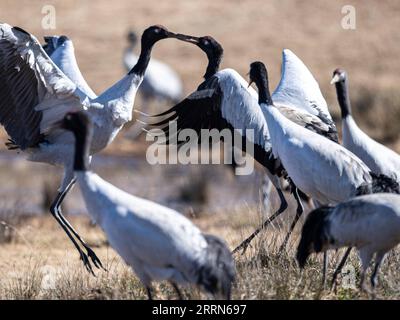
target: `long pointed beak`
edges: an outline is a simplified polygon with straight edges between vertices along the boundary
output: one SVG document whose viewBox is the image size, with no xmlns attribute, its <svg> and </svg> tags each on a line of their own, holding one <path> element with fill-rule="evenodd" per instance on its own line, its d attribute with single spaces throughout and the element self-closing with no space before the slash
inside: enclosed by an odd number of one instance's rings
<svg viewBox="0 0 400 320">
<path fill-rule="evenodd" d="M 249 77 L 249 83 L 247 88 L 248 88 L 255 82 L 251 79 L 250 75 L 250 71 L 245 75 Z"/>
<path fill-rule="evenodd" d="M 181 34 L 176 34 L 176 38 L 182 41 L 189 42 L 189 43 L 198 44 L 199 42 L 199 38 L 197 37 Z"/>
<path fill-rule="evenodd" d="M 340 77 L 339 74 L 335 74 L 332 79 L 331 78 L 330 84 L 332 84 L 336 83 L 340 81 Z"/>
</svg>

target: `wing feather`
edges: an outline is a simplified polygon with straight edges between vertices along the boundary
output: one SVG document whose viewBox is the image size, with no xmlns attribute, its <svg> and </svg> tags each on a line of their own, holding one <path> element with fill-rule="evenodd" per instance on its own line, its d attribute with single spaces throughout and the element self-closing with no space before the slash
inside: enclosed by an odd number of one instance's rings
<svg viewBox="0 0 400 320">
<path fill-rule="evenodd" d="M 258 104 L 257 98 L 257 94 L 237 72 L 231 69 L 226 69 L 219 72 L 202 83 L 195 92 L 173 107 L 166 111 L 154 116 L 159 117 L 167 116 L 168 117 L 151 124 L 154 126 L 161 128 L 167 136 L 167 143 L 173 139 L 181 130 L 189 128 L 195 130 L 199 137 L 201 137 L 201 129 L 215 129 L 219 130 L 228 129 L 232 132 L 238 132 L 242 137 L 242 150 L 245 151 L 246 140 L 253 144 L 254 148 L 254 156 L 256 160 L 268 168 L 273 172 L 275 166 L 274 160 L 271 156 L 271 147 L 267 125 L 263 114 Z M 176 121 L 177 125 L 177 131 L 175 135 L 169 132 L 169 126 L 166 124 L 171 121 Z"/>
<path fill-rule="evenodd" d="M 299 58 L 289 49 L 284 49 L 282 55 L 282 74 L 280 82 L 278 86 L 272 95 L 272 98 L 275 104 L 302 110 L 318 118 L 330 127 L 330 131 L 335 135 L 337 141 L 337 130 L 335 125 L 329 112 L 328 107 L 317 82 L 309 70 Z"/>
<path fill-rule="evenodd" d="M 0 24 L 0 121 L 15 144 L 22 149 L 33 147 L 44 140 L 44 135 L 54 121 L 61 119 L 63 115 L 56 118 L 47 116 L 46 111 L 61 105 L 69 105 L 69 110 L 81 108 L 80 97 L 74 94 L 76 87 L 55 65 L 49 58 L 40 45 L 36 38 L 18 27 L 12 27 L 7 24 Z"/>
</svg>

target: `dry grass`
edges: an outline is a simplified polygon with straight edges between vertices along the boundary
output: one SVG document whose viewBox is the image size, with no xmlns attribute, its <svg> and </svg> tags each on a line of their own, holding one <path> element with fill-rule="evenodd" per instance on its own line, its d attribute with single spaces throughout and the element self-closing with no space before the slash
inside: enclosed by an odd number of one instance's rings
<svg viewBox="0 0 400 320">
<path fill-rule="evenodd" d="M 0 299 L 146 299 L 145 291 L 136 277 L 108 245 L 102 233 L 97 227 L 93 227 L 86 218 L 72 218 L 72 222 L 85 237 L 105 264 L 109 272 L 97 271 L 97 277 L 92 277 L 84 270 L 73 247 L 51 217 L 26 219 L 17 226 L 18 234 L 12 243 L 0 245 Z M 277 255 L 277 247 L 281 243 L 284 233 L 276 227 L 271 227 L 261 236 L 245 254 L 236 256 L 237 280 L 233 293 L 234 299 L 365 299 L 370 297 L 354 289 L 344 289 L 340 282 L 336 293 L 321 289 L 321 271 L 322 261 L 321 257 L 312 257 L 304 271 L 300 272 L 293 257 L 298 235 L 295 235 L 289 252 L 281 256 Z M 223 237 L 227 240 L 231 248 L 235 245 L 256 226 L 260 218 L 256 208 L 250 208 L 250 213 L 241 209 L 237 211 L 203 216 L 193 221 L 203 229 Z M 376 297 L 387 299 L 400 299 L 400 274 L 397 267 L 400 260 L 400 252 L 397 250 L 390 254 L 383 266 Z M 174 292 L 168 284 L 162 283 L 155 286 L 158 299 L 176 299 Z M 186 288 L 184 291 L 187 298 L 206 298 L 196 288 Z M 352 254 L 350 261 L 358 277 L 359 262 L 356 254 Z M 331 274 L 339 254 L 330 253 L 332 261 L 329 270 Z"/>
</svg>

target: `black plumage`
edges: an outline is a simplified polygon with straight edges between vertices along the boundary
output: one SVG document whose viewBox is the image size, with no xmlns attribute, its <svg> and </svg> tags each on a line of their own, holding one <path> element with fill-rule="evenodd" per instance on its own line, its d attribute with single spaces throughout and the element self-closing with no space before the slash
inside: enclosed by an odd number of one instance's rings
<svg viewBox="0 0 400 320">
<path fill-rule="evenodd" d="M 235 265 L 231 254 L 226 244 L 222 240 L 217 237 L 212 235 L 204 234 L 204 236 L 208 244 L 206 258 L 206 262 L 199 271 L 199 275 L 198 284 L 204 287 L 205 290 L 215 296 L 219 293 L 226 299 L 230 299 L 231 295 L 231 287 L 235 277 Z"/>
<path fill-rule="evenodd" d="M 310 212 L 306 220 L 302 229 L 301 239 L 298 246 L 296 257 L 300 267 L 303 268 L 306 262 L 309 255 L 313 252 L 321 252 L 325 243 L 329 242 L 329 235 L 328 233 L 329 223 L 326 222 L 328 216 L 335 208 L 331 206 L 322 206 Z"/>
<path fill-rule="evenodd" d="M 40 83 L 34 69 L 30 66 L 28 61 L 29 55 L 22 57 L 15 47 L 7 39 L 1 38 L 0 41 L 0 122 L 4 127 L 13 142 L 14 146 L 18 146 L 21 150 L 34 147 L 44 140 L 44 136 L 40 132 L 40 124 L 42 117 L 42 113 L 35 110 L 35 106 L 39 103 L 39 89 L 43 84 Z M 21 31 L 20 28 L 12 28 Z"/>
</svg>

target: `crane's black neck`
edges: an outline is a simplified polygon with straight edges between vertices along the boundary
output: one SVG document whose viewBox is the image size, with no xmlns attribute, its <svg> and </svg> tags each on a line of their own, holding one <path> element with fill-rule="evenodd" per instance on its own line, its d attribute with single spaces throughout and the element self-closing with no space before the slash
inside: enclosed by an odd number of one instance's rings
<svg viewBox="0 0 400 320">
<path fill-rule="evenodd" d="M 351 115 L 351 107 L 350 100 L 348 92 L 348 82 L 346 77 L 344 80 L 336 82 L 335 84 L 337 95 L 339 106 L 340 106 L 342 119 L 344 119 L 348 116 Z"/>
<path fill-rule="evenodd" d="M 87 171 L 89 168 L 89 152 L 91 143 L 92 129 L 90 125 L 81 126 L 77 129 L 73 131 L 75 138 L 75 144 L 74 165 L 74 171 Z"/>
<path fill-rule="evenodd" d="M 151 52 L 154 45 L 154 42 L 150 42 L 144 41 L 142 39 L 141 46 L 141 50 L 139 58 L 137 62 L 129 72 L 128 74 L 136 74 L 140 76 L 144 76 L 145 72 L 150 61 L 151 56 Z"/>
<path fill-rule="evenodd" d="M 222 59 L 222 54 L 215 55 L 211 55 L 207 54 L 208 60 L 208 65 L 206 71 L 206 72 L 203 77 L 206 80 L 214 75 L 218 72 Z"/>
<path fill-rule="evenodd" d="M 264 103 L 268 105 L 272 105 L 273 103 L 270 93 L 269 86 L 268 75 L 267 73 L 263 74 L 263 73 L 258 77 L 254 81 L 258 89 L 258 100 L 259 104 Z"/>
</svg>

